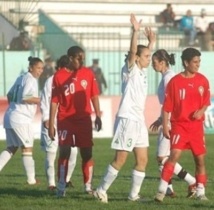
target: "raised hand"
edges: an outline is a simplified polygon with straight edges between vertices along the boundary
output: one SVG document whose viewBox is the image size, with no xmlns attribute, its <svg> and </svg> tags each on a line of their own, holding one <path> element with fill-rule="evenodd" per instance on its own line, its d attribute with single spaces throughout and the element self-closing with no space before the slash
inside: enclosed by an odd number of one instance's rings
<svg viewBox="0 0 214 210">
<path fill-rule="evenodd" d="M 137 31 L 139 31 L 141 26 L 142 19 L 138 21 L 136 19 L 135 15 L 132 13 L 130 16 L 130 21 L 132 25 L 134 30 Z"/>
<path fill-rule="evenodd" d="M 156 40 L 156 33 L 155 35 L 154 31 L 152 31 L 151 27 L 145 27 L 144 34 L 147 38 L 149 42 L 155 42 Z"/>
</svg>

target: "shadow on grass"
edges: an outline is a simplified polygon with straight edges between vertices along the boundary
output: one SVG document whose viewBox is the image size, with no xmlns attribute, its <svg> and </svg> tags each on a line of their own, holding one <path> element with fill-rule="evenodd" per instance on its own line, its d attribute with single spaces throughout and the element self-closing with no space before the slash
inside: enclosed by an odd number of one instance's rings
<svg viewBox="0 0 214 210">
<path fill-rule="evenodd" d="M 0 196 L 8 195 L 12 195 L 20 198 L 23 197 L 42 197 L 48 195 L 47 190 L 34 189 L 30 188 L 23 189 L 19 189 L 12 187 L 8 188 L 2 188 L 0 192 Z"/>
</svg>

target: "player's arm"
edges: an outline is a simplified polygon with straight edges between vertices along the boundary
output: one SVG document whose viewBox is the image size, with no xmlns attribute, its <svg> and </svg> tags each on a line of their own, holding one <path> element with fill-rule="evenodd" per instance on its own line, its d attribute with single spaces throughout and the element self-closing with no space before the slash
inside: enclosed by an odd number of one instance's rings
<svg viewBox="0 0 214 210">
<path fill-rule="evenodd" d="M 97 131 L 100 131 L 102 127 L 101 115 L 100 108 L 99 100 L 98 96 L 93 96 L 91 99 L 92 105 L 94 109 L 95 115 L 96 115 L 95 124 Z"/>
<path fill-rule="evenodd" d="M 163 111 L 163 116 L 162 120 L 163 132 L 164 137 L 167 137 L 165 138 L 170 139 L 170 131 L 169 133 L 170 129 L 168 125 L 169 116 L 169 112 Z"/>
<path fill-rule="evenodd" d="M 25 103 L 30 104 L 40 104 L 40 98 L 38 97 L 25 96 L 22 101 Z"/>
<path fill-rule="evenodd" d="M 201 119 L 204 115 L 205 112 L 210 104 L 210 88 L 208 80 L 206 78 L 204 85 L 203 103 L 203 106 L 193 114 L 193 118 L 195 118 L 197 120 Z"/>
<path fill-rule="evenodd" d="M 41 96 L 41 102 L 40 106 L 42 114 L 42 120 L 44 127 L 48 129 L 49 127 L 49 123 L 50 107 L 50 102 L 52 86 L 52 80 L 50 77 L 46 82 L 42 91 Z"/>
<path fill-rule="evenodd" d="M 49 123 L 49 128 L 48 132 L 50 139 L 54 140 L 55 136 L 55 129 L 54 125 L 56 113 L 58 108 L 58 104 L 54 102 L 51 102 L 50 107 Z"/>
<path fill-rule="evenodd" d="M 142 20 L 139 21 L 139 23 L 136 19 L 135 15 L 133 14 L 131 14 L 130 19 L 130 21 L 132 25 L 132 35 L 130 44 L 130 48 L 128 58 L 128 68 L 132 67 L 134 65 L 136 58 L 137 48 L 137 44 L 138 36 L 140 29 L 140 27 Z"/>
<path fill-rule="evenodd" d="M 193 117 L 194 119 L 199 120 L 203 117 L 206 110 L 207 110 L 208 106 L 204 106 L 198 110 L 194 112 Z"/>
</svg>

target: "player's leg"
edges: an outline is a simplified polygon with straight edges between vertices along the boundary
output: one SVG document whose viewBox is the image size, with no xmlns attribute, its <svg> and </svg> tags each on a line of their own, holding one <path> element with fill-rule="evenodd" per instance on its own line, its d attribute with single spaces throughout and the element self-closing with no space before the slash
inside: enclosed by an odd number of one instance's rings
<svg viewBox="0 0 214 210">
<path fill-rule="evenodd" d="M 157 201 L 162 202 L 166 193 L 168 186 L 169 182 L 171 179 L 173 175 L 174 171 L 174 167 L 176 163 L 179 159 L 181 155 L 182 151 L 183 150 L 178 149 L 174 149 L 172 148 L 170 155 L 168 159 L 164 165 L 161 175 L 161 178 L 158 189 L 158 192 L 155 197 L 155 201 Z"/>
<path fill-rule="evenodd" d="M 63 145 L 59 145 L 59 149 L 58 166 L 58 176 L 57 193 L 57 197 L 63 197 L 65 196 L 66 180 L 68 166 L 68 162 L 70 154 L 70 145 L 65 144 Z"/>
<path fill-rule="evenodd" d="M 50 190 L 54 190 L 56 188 L 55 177 L 55 166 L 56 152 L 54 152 L 46 151 L 45 164 L 45 170 L 47 178 L 48 184 L 48 189 Z"/>
<path fill-rule="evenodd" d="M 124 164 L 125 163 L 129 152 L 120 150 L 116 150 L 114 159 L 112 163 L 108 165 L 108 166 L 103 178 L 102 179 L 100 185 L 99 185 L 94 193 L 94 196 L 100 200 L 102 202 L 107 203 L 108 201 L 107 191 L 115 180 L 116 179 L 120 169 L 121 169 Z"/>
<path fill-rule="evenodd" d="M 116 150 L 114 159 L 110 165 L 108 165 L 108 166 L 103 178 L 102 177 L 101 183 L 97 188 L 94 194 L 94 196 L 98 198 L 102 202 L 108 202 L 107 195 L 107 191 L 112 184 L 115 180 L 120 170 L 126 161 L 127 158 L 129 153 L 133 150 L 134 145 L 132 141 L 130 142 L 131 137 L 129 131 L 132 130 L 132 126 L 129 126 L 129 120 L 121 118 L 117 118 L 115 122 L 114 129 L 114 136 L 112 140 L 111 147 L 111 148 Z"/>
<path fill-rule="evenodd" d="M 163 167 L 168 158 L 170 154 L 170 140 L 165 138 L 163 135 L 162 128 L 159 131 L 158 136 L 157 143 L 158 141 L 157 150 L 157 160 L 159 167 L 159 171 L 162 172 Z M 167 190 L 166 195 L 172 197 L 172 198 L 175 197 L 175 193 L 174 192 L 172 182 L 172 178 L 169 182 L 169 184 Z"/>
<path fill-rule="evenodd" d="M 174 169 L 174 174 L 176 175 L 181 179 L 182 179 L 188 183 L 188 193 L 187 198 L 193 198 L 196 193 L 196 181 L 195 177 L 194 177 L 183 168 L 182 167 L 179 163 L 176 163 Z"/>
<path fill-rule="evenodd" d="M 145 172 L 148 160 L 148 156 L 147 147 L 142 148 L 138 147 L 137 147 L 133 149 L 135 150 L 134 151 L 136 163 L 135 167 L 132 172 L 132 177 L 131 188 L 128 199 L 134 201 L 136 201 L 140 199 L 139 193 L 143 182 L 145 177 Z"/>
<path fill-rule="evenodd" d="M 55 178 L 55 162 L 58 145 L 58 139 L 57 134 L 54 141 L 51 140 L 48 135 L 48 129 L 47 129 L 43 126 L 42 125 L 41 140 L 40 142 L 41 148 L 44 152 L 45 150 L 45 172 L 47 177 L 48 185 L 48 189 L 52 191 L 53 189 L 54 191 L 56 187 Z"/>
<path fill-rule="evenodd" d="M 201 200 L 208 200 L 205 195 L 205 188 L 207 180 L 205 165 L 205 161 L 204 159 L 205 155 L 203 153 L 202 155 L 194 156 L 196 167 L 196 183 L 197 181 L 196 194 L 197 198 Z"/>
<path fill-rule="evenodd" d="M 80 120 L 74 121 L 72 122 L 72 126 L 75 131 L 75 135 L 73 135 L 73 140 L 72 138 L 73 143 L 72 146 L 76 146 L 79 148 L 80 154 L 82 161 L 82 170 L 84 185 L 84 189 L 86 193 L 91 194 L 93 193 L 92 184 L 94 163 L 92 155 L 93 142 L 92 139 L 93 139 L 92 132 L 92 121 L 90 116 L 88 116 Z"/>
<path fill-rule="evenodd" d="M 13 129 L 18 139 L 19 145 L 21 147 L 22 151 L 22 160 L 23 164 L 27 177 L 27 182 L 29 185 L 33 185 L 38 183 L 38 182 L 35 177 L 35 162 L 33 158 L 33 149 L 34 137 L 34 133 L 32 132 L 33 128 L 33 127 L 30 123 L 29 125 L 25 125 L 17 127 Z"/>
<path fill-rule="evenodd" d="M 140 199 L 139 193 L 143 182 L 145 177 L 145 172 L 148 161 L 148 151 L 147 151 L 149 146 L 148 131 L 146 126 L 144 122 L 132 122 L 133 126 L 130 132 L 132 132 L 132 137 L 133 141 L 135 139 L 134 145 L 134 149 L 133 149 L 135 157 L 135 164 L 134 168 L 132 172 L 131 189 L 129 193 L 128 199 L 134 201 L 136 201 Z"/>
<path fill-rule="evenodd" d="M 68 170 L 66 180 L 66 186 L 69 187 L 69 186 L 73 187 L 73 183 L 70 180 L 71 178 L 76 165 L 78 150 L 78 148 L 76 147 L 71 147 L 70 157 L 69 159 L 68 166 Z"/>
<path fill-rule="evenodd" d="M 192 128 L 192 132 L 190 134 L 191 137 L 190 144 L 191 149 L 194 156 L 194 159 L 196 167 L 195 172 L 196 170 L 195 178 L 196 176 L 196 195 L 199 200 L 208 200 L 206 196 L 205 195 L 205 188 L 207 180 L 206 170 L 205 163 L 206 147 L 205 143 L 204 136 L 203 122 L 195 124 Z"/>
<path fill-rule="evenodd" d="M 17 138 L 13 130 L 14 129 L 8 129 L 4 130 L 6 131 L 6 138 L 7 148 L 1 152 L 0 157 L 0 172 L 9 161 L 16 152 L 18 148 L 18 144 L 16 142 L 16 138 Z"/>
<path fill-rule="evenodd" d="M 31 147 L 24 147 L 23 145 L 22 150 L 22 160 L 23 164 L 27 177 L 27 182 L 29 185 L 33 185 L 38 183 L 38 182 L 35 177 L 35 162 L 33 158 L 32 153 L 33 148 Z"/>
<path fill-rule="evenodd" d="M 91 194 L 93 193 L 92 184 L 93 174 L 94 162 L 92 158 L 92 147 L 88 147 L 84 148 L 80 148 L 80 153 L 82 160 L 82 167 L 83 179 L 85 188 L 85 192 L 89 194 Z"/>
</svg>

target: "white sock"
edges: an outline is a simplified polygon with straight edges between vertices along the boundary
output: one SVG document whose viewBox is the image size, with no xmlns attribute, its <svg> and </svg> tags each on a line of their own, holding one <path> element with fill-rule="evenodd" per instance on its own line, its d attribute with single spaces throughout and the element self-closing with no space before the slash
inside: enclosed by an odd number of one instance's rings
<svg viewBox="0 0 214 210">
<path fill-rule="evenodd" d="M 76 163 L 78 151 L 77 147 L 71 147 L 71 152 L 68 163 L 68 169 L 66 178 L 66 182 L 69 182 L 71 178 L 76 165 Z"/>
<path fill-rule="evenodd" d="M 189 184 L 187 185 L 192 185 L 196 183 L 196 181 L 195 177 L 194 177 L 188 173 L 187 173 L 185 177 L 184 176 L 184 180 Z M 178 163 L 175 164 L 174 173 L 176 175 L 178 175 L 182 169 L 182 166 Z"/>
<path fill-rule="evenodd" d="M 162 172 L 165 162 L 167 161 L 169 157 L 167 156 L 168 157 L 164 157 L 163 160 L 162 160 L 160 165 L 159 166 L 159 171 Z M 173 187 L 173 186 L 170 182 L 170 185 L 169 183 L 166 191 L 166 194 L 170 194 L 174 192 Z M 175 169 L 174 172 L 175 174 Z"/>
<path fill-rule="evenodd" d="M 5 150 L 1 152 L 3 153 L 0 154 L 0 172 L 9 161 L 13 155 L 11 154 L 13 153 L 7 152 L 9 151 Z"/>
<path fill-rule="evenodd" d="M 47 152 L 46 154 L 45 165 L 45 169 L 47 177 L 48 183 L 49 186 L 53 186 L 57 185 L 55 183 L 55 165 L 56 153 L 54 152 Z"/>
<path fill-rule="evenodd" d="M 30 184 L 34 184 L 36 183 L 35 174 L 35 163 L 31 152 L 24 152 L 26 153 L 22 153 L 22 159 L 24 167 L 26 172 L 27 178 L 27 182 Z"/>
<path fill-rule="evenodd" d="M 139 194 L 141 186 L 145 177 L 145 172 L 141 172 L 136 170 L 133 170 L 132 173 L 132 181 L 131 190 L 129 196 L 129 197 L 134 198 Z"/>
<path fill-rule="evenodd" d="M 166 180 L 161 179 L 159 184 L 158 191 L 159 192 L 166 194 L 166 193 L 168 186 L 168 182 L 164 181 Z"/>
<path fill-rule="evenodd" d="M 174 174 L 177 175 L 178 175 L 182 168 L 180 164 L 178 163 L 176 163 L 174 169 Z"/>
<path fill-rule="evenodd" d="M 100 191 L 104 193 L 106 193 L 106 192 L 109 188 L 116 178 L 118 174 L 119 171 L 115 169 L 115 168 L 110 165 L 109 165 L 107 169 L 107 171 L 100 185 L 97 189 L 99 190 L 97 191 Z"/>
<path fill-rule="evenodd" d="M 203 195 L 205 195 L 205 188 L 203 184 L 202 183 L 198 183 L 196 189 L 196 193 L 197 197 Z"/>
<path fill-rule="evenodd" d="M 192 185 L 196 183 L 196 181 L 195 177 L 194 177 L 188 173 L 187 174 L 184 179 L 188 184 L 188 185 Z"/>
</svg>

